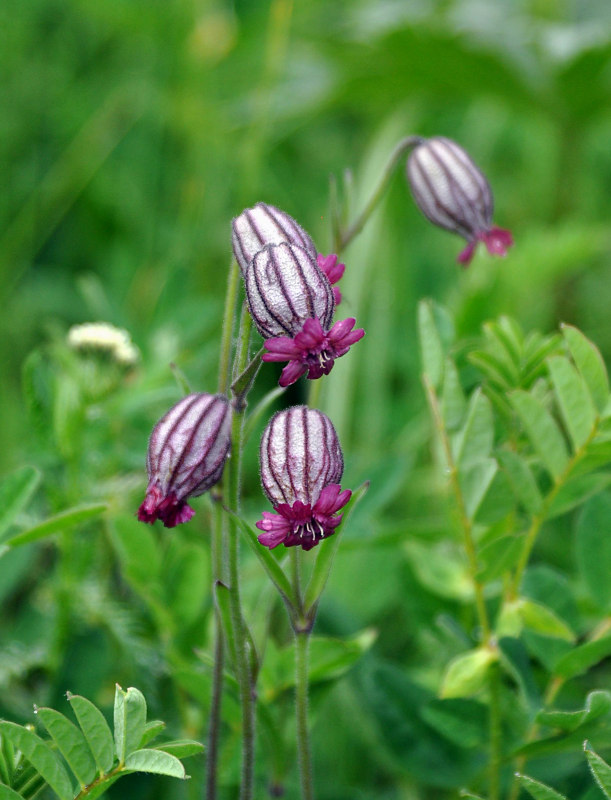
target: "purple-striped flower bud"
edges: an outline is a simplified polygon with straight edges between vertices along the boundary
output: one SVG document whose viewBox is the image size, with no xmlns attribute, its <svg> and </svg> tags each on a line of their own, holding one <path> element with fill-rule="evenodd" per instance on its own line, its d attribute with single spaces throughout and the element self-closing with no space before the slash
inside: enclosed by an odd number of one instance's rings
<svg viewBox="0 0 611 800">
<path fill-rule="evenodd" d="M 459 234 L 467 240 L 467 246 L 458 256 L 457 261 L 466 266 L 470 263 L 477 243 L 482 240 L 490 253 L 504 256 L 513 242 L 511 232 L 492 226 L 493 200 L 491 189 L 487 180 L 465 151 L 456 143 L 444 137 L 435 137 L 430 139 L 422 139 L 410 154 L 407 164 L 407 175 L 413 196 L 419 208 L 430 221 L 445 229 Z"/>
<path fill-rule="evenodd" d="M 149 440 L 147 467 L 149 480 L 145 499 L 138 511 L 138 520 L 152 524 L 158 518 L 169 528 L 190 520 L 195 512 L 186 502 L 189 497 L 201 495 L 220 480 L 230 447 L 231 433 L 231 407 L 225 395 L 212 395 L 204 393 L 194 393 L 183 398 L 167 412 L 155 426 Z"/>
<path fill-rule="evenodd" d="M 329 418 L 321 412 L 304 406 L 296 406 L 275 414 L 264 431 L 260 447 L 260 469 L 262 486 L 276 513 L 263 512 L 263 519 L 256 524 L 262 532 L 258 541 L 271 549 L 283 543 L 286 547 L 298 545 L 309 551 L 322 539 L 334 533 L 342 518 L 337 512 L 346 505 L 351 496 L 351 490 L 341 490 L 340 482 L 343 472 L 343 456 L 336 432 Z"/>
<path fill-rule="evenodd" d="M 331 372 L 335 359 L 347 353 L 349 348 L 364 335 L 363 329 L 353 330 L 355 319 L 350 318 L 331 325 L 335 304 L 333 291 L 328 279 L 308 252 L 294 244 L 282 243 L 277 245 L 268 245 L 255 256 L 245 276 L 246 295 L 255 326 L 264 338 L 268 352 L 263 355 L 263 361 L 289 361 L 288 365 L 284 368 L 279 382 L 281 386 L 288 386 L 306 373 L 310 380 Z"/>
</svg>

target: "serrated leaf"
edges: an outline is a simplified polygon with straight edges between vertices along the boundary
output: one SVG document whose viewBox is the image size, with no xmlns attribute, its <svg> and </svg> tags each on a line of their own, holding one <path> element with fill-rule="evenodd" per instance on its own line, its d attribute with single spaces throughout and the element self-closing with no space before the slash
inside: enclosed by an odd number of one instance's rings
<svg viewBox="0 0 611 800">
<path fill-rule="evenodd" d="M 596 420 L 596 413 L 588 390 L 584 380 L 567 359 L 561 356 L 553 356 L 548 361 L 548 367 L 563 421 L 576 451 L 590 438 Z"/>
<path fill-rule="evenodd" d="M 112 734 L 103 714 L 91 701 L 84 697 L 68 693 L 68 699 L 73 710 L 96 763 L 100 775 L 105 774 L 111 770 L 114 760 L 114 748 Z"/>
<path fill-rule="evenodd" d="M 578 519 L 576 533 L 576 551 L 578 567 L 588 590 L 594 601 L 602 608 L 607 609 L 611 607 L 611 583 L 609 579 L 611 568 L 611 536 L 609 536 L 609 522 L 611 518 L 611 494 L 606 493 L 597 495 L 589 500 L 584 507 Z"/>
<path fill-rule="evenodd" d="M 565 441 L 560 430 L 551 415 L 539 400 L 529 393 L 519 390 L 511 394 L 510 399 L 521 420 L 530 441 L 545 467 L 553 477 L 558 478 L 563 473 L 567 466 L 569 458 Z"/>
<path fill-rule="evenodd" d="M 573 633 L 563 620 L 562 620 L 550 609 L 527 598 L 523 598 L 518 601 L 518 611 L 525 628 L 545 636 L 559 638 L 570 642 L 574 641 L 575 637 Z"/>
<path fill-rule="evenodd" d="M 0 538 L 11 525 L 16 517 L 27 504 L 39 484 L 41 476 L 40 471 L 30 466 L 26 466 L 4 477 L 0 483 Z"/>
<path fill-rule="evenodd" d="M 432 386 L 436 389 L 440 386 L 443 374 L 444 360 L 444 348 L 436 325 L 432 302 L 428 300 L 422 300 L 418 305 L 418 326 L 422 371 L 428 378 Z"/>
<path fill-rule="evenodd" d="M 82 732 L 68 719 L 56 710 L 49 708 L 38 708 L 36 714 L 43 724 L 78 781 L 83 787 L 92 783 L 96 775 L 96 763 L 88 744 Z"/>
<path fill-rule="evenodd" d="M 34 733 L 28 729 L 8 721 L 0 721 L 0 735 L 4 736 L 11 741 L 15 748 L 21 751 L 61 800 L 72 800 L 73 794 L 72 783 L 67 772 L 56 755 L 44 741 Z"/>
<path fill-rule="evenodd" d="M 166 726 L 165 722 L 158 720 L 153 720 L 146 723 L 143 735 L 139 745 L 139 749 L 144 748 L 146 744 L 152 741 L 165 730 Z"/>
<path fill-rule="evenodd" d="M 611 708 L 611 695 L 608 691 L 598 690 L 589 693 L 583 709 L 571 712 L 555 711 L 540 711 L 536 717 L 536 723 L 553 728 L 558 728 L 564 731 L 571 732 L 585 724 L 609 712 Z"/>
<path fill-rule="evenodd" d="M 447 358 L 445 362 L 444 374 L 441 401 L 441 411 L 447 431 L 454 431 L 460 426 L 466 410 L 467 402 L 460 381 L 459 374 L 452 358 Z"/>
<path fill-rule="evenodd" d="M 594 751 L 590 747 L 587 741 L 584 744 L 584 749 L 587 760 L 592 773 L 595 779 L 605 796 L 611 800 L 611 767 Z"/>
<path fill-rule="evenodd" d="M 467 515 L 470 520 L 474 519 L 489 489 L 496 474 L 498 468 L 495 460 L 487 458 L 462 469 L 459 474 L 459 481 Z"/>
<path fill-rule="evenodd" d="M 179 759 L 170 754 L 159 750 L 151 749 L 141 749 L 133 752 L 128 755 L 125 761 L 125 769 L 130 770 L 158 774 L 183 779 L 187 778 L 184 768 Z"/>
<path fill-rule="evenodd" d="M 200 753 L 205 750 L 204 745 L 196 741 L 184 739 L 186 740 L 177 740 L 164 743 L 154 748 L 155 749 L 168 753 L 179 759 L 186 758 Z"/>
<path fill-rule="evenodd" d="M 609 400 L 609 382 L 606 368 L 600 353 L 593 343 L 578 329 L 570 325 L 565 324 L 561 326 L 563 335 L 569 347 L 573 359 L 589 390 L 595 405 L 600 413 L 604 410 Z"/>
<path fill-rule="evenodd" d="M 547 786 L 527 776 L 517 774 L 521 785 L 535 800 L 567 800 L 564 796 Z"/>
<path fill-rule="evenodd" d="M 81 523 L 100 516 L 107 510 L 107 505 L 102 503 L 85 505 L 69 509 L 51 517 L 24 531 L 6 540 L 6 544 L 11 547 L 15 547 L 36 541 L 55 533 L 64 531 Z"/>
<path fill-rule="evenodd" d="M 114 731 L 115 751 L 120 763 L 125 762 L 127 756 L 138 748 L 143 735 L 146 721 L 146 702 L 143 695 L 138 689 L 131 687 L 124 691 L 117 685 L 115 694 L 114 717 Z"/>
<path fill-rule="evenodd" d="M 455 462 L 460 471 L 471 465 L 488 457 L 492 448 L 494 436 L 494 425 L 491 405 L 489 400 L 478 388 L 472 395 L 470 400 L 465 423 L 460 431 L 456 436 L 453 443 L 453 453 Z"/>
<path fill-rule="evenodd" d="M 490 666 L 497 658 L 496 654 L 490 649 L 486 647 L 482 647 L 457 656 L 450 662 L 443 679 L 440 694 L 442 698 L 466 697 L 479 691 L 485 684 Z"/>
<path fill-rule="evenodd" d="M 500 450 L 495 453 L 498 460 L 508 477 L 511 486 L 517 499 L 526 510 L 532 515 L 537 514 L 541 509 L 543 501 L 538 486 L 530 468 L 525 460 L 515 452 L 507 450 Z"/>
<path fill-rule="evenodd" d="M 567 679 L 567 680 L 587 672 L 590 668 L 611 654 L 611 636 L 607 636 L 584 644 L 572 650 L 561 658 L 554 666 L 554 674 Z"/>
</svg>

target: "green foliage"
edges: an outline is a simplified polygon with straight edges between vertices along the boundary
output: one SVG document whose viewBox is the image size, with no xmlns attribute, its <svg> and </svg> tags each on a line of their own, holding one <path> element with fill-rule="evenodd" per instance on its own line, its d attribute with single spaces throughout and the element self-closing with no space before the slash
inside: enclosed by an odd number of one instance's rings
<svg viewBox="0 0 611 800">
<path fill-rule="evenodd" d="M 202 752 L 203 746 L 193 741 L 173 741 L 158 745 L 152 749 L 141 747 L 156 737 L 165 727 L 157 721 L 146 724 L 146 702 L 141 692 L 133 687 L 124 691 L 117 685 L 115 696 L 114 723 L 114 740 L 103 714 L 93 703 L 81 696 L 68 694 L 68 698 L 76 716 L 78 727 L 61 713 L 51 708 L 38 708 L 35 713 L 51 738 L 46 741 L 35 734 L 30 726 L 24 727 L 8 721 L 0 721 L 1 762 L 0 781 L 0 797 L 30 799 L 33 785 L 37 792 L 41 787 L 40 780 L 46 784 L 60 800 L 99 797 L 120 777 L 134 772 L 147 772 L 185 779 L 186 775 L 180 759 Z M 23 788 L 23 769 L 33 771 L 28 779 L 27 788 Z M 76 790 L 66 765 L 76 779 Z"/>
</svg>

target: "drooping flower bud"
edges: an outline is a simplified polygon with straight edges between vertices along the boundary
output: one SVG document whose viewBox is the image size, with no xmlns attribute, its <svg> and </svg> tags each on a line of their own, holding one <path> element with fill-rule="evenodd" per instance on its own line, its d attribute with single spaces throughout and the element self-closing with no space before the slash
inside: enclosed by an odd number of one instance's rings
<svg viewBox="0 0 611 800">
<path fill-rule="evenodd" d="M 484 175 L 460 146 L 446 137 L 435 137 L 430 139 L 422 139 L 411 152 L 407 164 L 407 175 L 413 196 L 419 208 L 430 221 L 445 229 L 459 234 L 467 240 L 467 246 L 458 256 L 457 261 L 466 266 L 470 263 L 478 241 L 483 241 L 490 253 L 504 256 L 513 242 L 511 232 L 492 226 L 493 200 L 490 186 Z"/>
<path fill-rule="evenodd" d="M 253 207 L 245 210 L 237 217 L 232 220 L 232 244 L 234 255 L 244 276 L 255 255 L 267 245 L 285 243 L 302 247 L 317 263 L 319 267 L 327 276 L 332 285 L 338 282 L 342 276 L 345 268 L 345 264 L 338 264 L 337 255 L 322 256 L 317 254 L 317 249 L 310 235 L 287 213 L 269 204 L 259 202 Z M 341 294 L 338 289 L 333 289 L 336 304 L 341 303 Z"/>
<path fill-rule="evenodd" d="M 343 456 L 336 432 L 329 418 L 321 412 L 304 406 L 296 406 L 275 414 L 264 431 L 260 447 L 260 469 L 262 486 L 276 513 L 263 512 L 263 519 L 256 524 L 262 532 L 258 541 L 271 549 L 283 543 L 286 547 L 299 545 L 308 551 L 322 539 L 334 533 L 342 518 L 337 512 L 346 505 L 352 495 L 350 490 L 341 490 L 340 482 L 343 472 Z"/>
<path fill-rule="evenodd" d="M 253 258 L 245 277 L 246 295 L 255 326 L 265 339 L 267 351 L 262 357 L 264 361 L 290 361 L 283 371 L 279 382 L 281 386 L 288 386 L 307 372 L 311 380 L 330 372 L 335 359 L 345 354 L 365 333 L 362 329 L 352 331 L 356 319 L 350 318 L 331 325 L 335 304 L 332 288 L 327 278 L 305 250 L 294 244 L 267 245 Z"/>
<path fill-rule="evenodd" d="M 267 245 L 272 244 L 279 244 L 284 242 L 302 247 L 315 259 L 317 255 L 317 250 L 309 234 L 288 214 L 273 206 L 259 201 L 253 208 L 246 209 L 237 217 L 232 220 L 232 244 L 235 257 L 244 276 L 255 255 Z"/>
<path fill-rule="evenodd" d="M 168 528 L 189 520 L 195 512 L 186 502 L 189 497 L 201 495 L 220 480 L 230 447 L 231 433 L 231 407 L 225 395 L 212 395 L 204 393 L 194 393 L 183 398 L 167 412 L 155 426 L 149 441 L 147 464 L 149 481 L 145 499 L 138 511 L 138 520 L 152 524 L 158 518 Z"/>
</svg>

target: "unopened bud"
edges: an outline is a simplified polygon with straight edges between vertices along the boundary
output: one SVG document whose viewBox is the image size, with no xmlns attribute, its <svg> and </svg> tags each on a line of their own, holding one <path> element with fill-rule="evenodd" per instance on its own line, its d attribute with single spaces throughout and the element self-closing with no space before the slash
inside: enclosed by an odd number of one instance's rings
<svg viewBox="0 0 611 800">
<path fill-rule="evenodd" d="M 145 499 L 138 512 L 138 519 L 149 524 L 159 518 L 167 528 L 190 520 L 195 512 L 185 503 L 189 497 L 201 495 L 220 480 L 230 447 L 231 435 L 231 409 L 228 399 L 223 395 L 210 395 L 205 393 L 189 394 L 181 400 L 155 425 L 149 441 L 147 464 L 149 481 Z"/>
<path fill-rule="evenodd" d="M 407 164 L 407 175 L 413 196 L 419 208 L 430 221 L 445 229 L 459 234 L 467 240 L 468 245 L 459 255 L 457 261 L 468 266 L 478 241 L 484 242 L 490 254 L 505 255 L 508 247 L 513 244 L 511 232 L 492 226 L 493 198 L 490 186 L 484 175 L 459 145 L 443 136 L 422 140 L 411 152 Z"/>
</svg>

